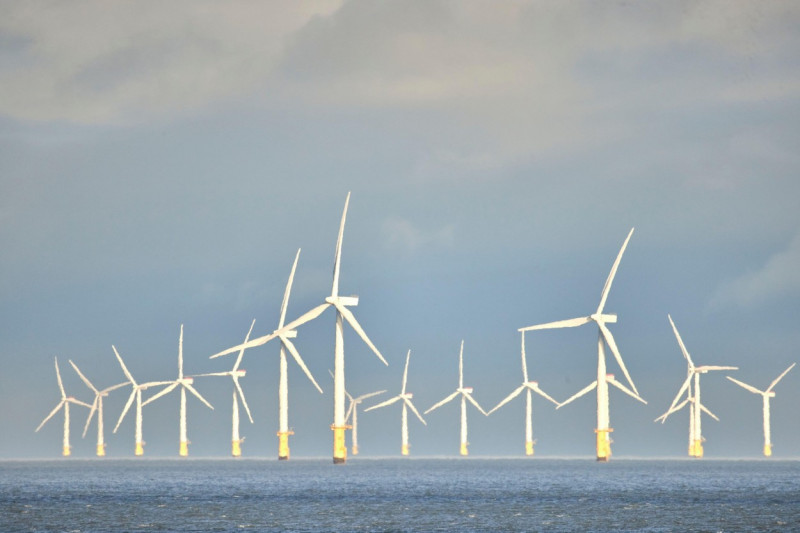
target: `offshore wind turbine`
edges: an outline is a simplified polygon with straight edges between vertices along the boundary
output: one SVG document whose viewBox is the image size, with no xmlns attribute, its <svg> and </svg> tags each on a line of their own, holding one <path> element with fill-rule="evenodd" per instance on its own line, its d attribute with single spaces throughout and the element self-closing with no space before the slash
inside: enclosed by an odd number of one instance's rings
<svg viewBox="0 0 800 533">
<path fill-rule="evenodd" d="M 594 321 L 599 329 L 597 346 L 598 350 L 597 379 L 592 383 L 558 406 L 563 406 L 593 390 L 597 389 L 597 416 L 596 441 L 597 461 L 608 461 L 611 455 L 611 441 L 609 433 L 613 431 L 610 424 L 608 385 L 611 384 L 642 403 L 647 403 L 639 394 L 627 370 L 612 334 L 605 324 L 617 322 L 617 315 L 604 313 L 604 309 L 609 292 L 623 254 L 634 231 L 632 227 L 618 254 L 603 288 L 599 305 L 594 313 L 588 316 L 520 328 L 520 332 L 537 330 L 580 326 Z M 605 347 L 606 343 L 611 350 L 630 387 L 630 389 L 615 379 L 613 374 L 607 374 L 606 367 Z"/>
<path fill-rule="evenodd" d="M 772 455 L 772 448 L 770 422 L 770 398 L 775 397 L 775 392 L 772 390 L 779 381 L 794 367 L 796 363 L 792 363 L 787 369 L 774 380 L 766 390 L 762 391 L 752 386 L 735 379 L 729 376 L 725 377 L 745 389 L 755 394 L 761 394 L 763 401 L 763 421 L 764 443 L 763 452 L 764 456 L 769 457 Z"/>
<path fill-rule="evenodd" d="M 121 383 L 99 390 L 89 381 L 72 360 L 68 361 L 82 380 L 90 390 L 94 392 L 95 398 L 92 404 L 90 413 L 86 421 L 82 437 L 85 437 L 91 421 L 96 412 L 98 414 L 96 456 L 105 456 L 104 426 L 103 409 L 103 398 L 107 396 L 109 392 L 128 385 L 128 382 Z"/>
<path fill-rule="evenodd" d="M 242 389 L 238 379 L 246 375 L 246 371 L 239 368 L 244 352 L 245 348 L 242 347 L 231 371 L 200 374 L 195 377 L 208 376 L 230 376 L 233 382 L 232 407 L 232 449 L 231 453 L 233 457 L 237 457 L 241 456 L 241 444 L 244 439 L 240 438 L 239 425 L 239 400 L 241 400 L 249 419 L 252 425 L 253 420 Z M 253 320 L 244 342 L 247 342 L 255 324 L 255 320 Z"/>
<path fill-rule="evenodd" d="M 522 391 L 526 391 L 526 415 L 525 438 L 525 445 L 526 455 L 530 456 L 534 455 L 534 443 L 532 425 L 532 393 L 536 393 L 558 406 L 558 402 L 541 390 L 538 385 L 538 381 L 529 381 L 527 369 L 525 346 L 525 333 L 522 331 L 521 352 L 523 379 L 522 384 L 497 405 L 488 412 L 489 415 L 519 395 Z"/>
<path fill-rule="evenodd" d="M 40 424 L 34 432 L 38 432 L 48 420 L 52 418 L 62 407 L 64 411 L 64 423 L 63 440 L 62 455 L 66 457 L 71 455 L 70 436 L 70 419 L 69 414 L 70 404 L 80 405 L 91 409 L 91 405 L 76 399 L 71 396 L 67 396 L 64 389 L 56 357 L 55 360 L 55 365 L 57 380 L 61 395 L 61 399 L 54 409 L 50 413 Z"/>
<path fill-rule="evenodd" d="M 351 450 L 353 455 L 357 455 L 359 453 L 358 442 L 358 416 L 357 418 L 358 406 L 366 399 L 383 393 L 387 390 L 376 391 L 364 394 L 354 398 L 346 389 L 345 394 L 349 401 L 348 407 L 345 418 L 345 424 L 352 418 L 352 425 L 350 426 L 352 430 L 351 437 Z M 329 371 L 332 378 L 334 377 L 333 373 Z"/>
<path fill-rule="evenodd" d="M 296 328 L 305 323 L 317 317 L 329 304 L 323 305 L 295 320 L 290 325 L 285 325 L 285 318 L 294 277 L 301 249 L 298 249 L 285 290 L 281 306 L 278 328 L 272 333 L 243 343 L 218 353 L 211 356 L 212 359 L 238 351 L 242 353 L 245 349 L 262 345 L 275 338 L 279 338 L 281 342 L 280 355 L 279 402 L 279 429 L 277 433 L 279 440 L 278 460 L 288 460 L 290 456 L 289 436 L 294 434 L 289 426 L 288 417 L 288 367 L 286 351 L 290 353 L 298 365 L 319 392 L 323 392 L 290 339 L 297 336 Z M 319 313 L 313 314 L 320 307 Z"/>
<path fill-rule="evenodd" d="M 139 384 L 135 380 L 127 368 L 117 349 L 112 344 L 112 348 L 120 365 L 124 373 L 132 387 L 131 393 L 113 431 L 115 434 L 121 423 L 135 399 L 136 402 L 135 441 L 135 456 L 142 456 L 144 453 L 144 445 L 142 428 L 143 424 L 142 405 L 142 392 L 153 386 L 168 385 L 172 383 L 168 381 L 148 382 Z"/>
<path fill-rule="evenodd" d="M 685 406 L 690 404 L 689 450 L 688 455 L 692 457 L 702 458 L 704 453 L 701 423 L 701 415 L 703 411 L 719 422 L 719 418 L 704 406 L 701 401 L 700 375 L 710 371 L 723 370 L 737 370 L 739 367 L 712 365 L 695 366 L 670 315 L 667 315 L 682 353 L 687 362 L 687 377 L 667 411 L 655 420 L 664 423 L 669 415 L 679 410 Z M 678 404 L 685 391 L 687 395 L 685 399 Z"/>
<path fill-rule="evenodd" d="M 425 411 L 425 415 L 461 395 L 461 413 L 460 454 L 464 456 L 468 455 L 467 421 L 466 406 L 466 400 L 471 403 L 482 413 L 486 416 L 488 415 L 472 396 L 473 387 L 464 387 L 463 382 L 463 350 L 464 342 L 462 339 L 459 357 L 459 385 L 455 392 L 448 396 Z"/>
<path fill-rule="evenodd" d="M 213 410 L 213 406 L 202 397 L 193 386 L 193 378 L 189 376 L 184 376 L 183 369 L 183 324 L 181 324 L 179 342 L 178 365 L 178 377 L 168 386 L 145 401 L 142 405 L 146 405 L 167 394 L 179 386 L 181 391 L 179 430 L 180 437 L 179 448 L 179 456 L 188 456 L 188 445 L 186 417 L 186 391 L 188 390 L 209 408 Z"/>
<path fill-rule="evenodd" d="M 409 455 L 409 445 L 407 415 L 407 410 L 410 409 L 424 425 L 428 425 L 415 407 L 411 401 L 413 394 L 406 391 L 407 379 L 407 375 L 411 351 L 409 349 L 407 356 L 400 394 L 390 399 L 376 405 L 369 407 L 365 411 L 376 409 L 390 405 L 398 401 L 402 400 L 401 425 L 401 455 Z M 354 436 L 355 434 L 355 424 L 354 426 Z"/>
</svg>

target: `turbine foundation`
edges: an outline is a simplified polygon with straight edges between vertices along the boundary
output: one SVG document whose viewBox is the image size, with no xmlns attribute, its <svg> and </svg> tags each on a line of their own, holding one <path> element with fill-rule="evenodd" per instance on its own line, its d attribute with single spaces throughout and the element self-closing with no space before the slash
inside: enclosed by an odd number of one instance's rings
<svg viewBox="0 0 800 533">
<path fill-rule="evenodd" d="M 352 455 L 358 455 L 358 446 L 357 444 L 353 444 L 351 448 L 352 448 L 351 451 Z"/>
<path fill-rule="evenodd" d="M 278 460 L 288 460 L 290 456 L 289 441 L 289 436 L 295 434 L 290 430 L 288 431 L 279 431 L 277 434 L 279 438 L 279 453 Z"/>
<path fill-rule="evenodd" d="M 144 443 L 142 442 L 136 442 L 135 447 L 135 456 L 140 456 L 144 455 L 144 451 L 143 447 Z"/>
<path fill-rule="evenodd" d="M 346 431 L 350 426 L 345 425 L 343 426 L 336 426 L 332 425 L 331 428 L 334 433 L 334 451 L 333 460 L 334 464 L 343 464 L 346 462 L 347 454 L 347 450 L 345 440 Z"/>
<path fill-rule="evenodd" d="M 232 456 L 235 457 L 240 457 L 241 455 L 241 444 L 242 440 L 232 440 Z"/>
<path fill-rule="evenodd" d="M 401 453 L 404 456 L 408 456 L 409 454 L 409 445 L 407 444 L 402 444 Z"/>
<path fill-rule="evenodd" d="M 534 454 L 534 442 L 532 441 L 526 441 L 525 446 L 526 456 L 533 456 Z"/>
<path fill-rule="evenodd" d="M 188 456 L 188 441 L 184 440 L 183 440 L 181 442 L 180 440 L 179 452 L 180 457 L 184 457 Z"/>
<path fill-rule="evenodd" d="M 610 459 L 611 453 L 610 438 L 608 434 L 614 430 L 610 428 L 604 429 L 596 429 L 596 440 L 597 462 L 606 462 Z"/>
<path fill-rule="evenodd" d="M 765 444 L 764 446 L 763 453 L 765 457 L 771 457 L 772 455 L 772 448 L 771 444 Z"/>
<path fill-rule="evenodd" d="M 97 444 L 96 450 L 96 454 L 98 457 L 102 457 L 106 455 L 105 452 L 105 444 Z"/>
<path fill-rule="evenodd" d="M 703 440 L 697 439 L 692 442 L 692 445 L 690 446 L 689 455 L 697 458 L 702 458 L 704 454 L 703 446 L 701 441 Z"/>
<path fill-rule="evenodd" d="M 69 446 L 63 446 L 62 452 L 62 456 L 67 457 L 71 455 L 71 447 Z"/>
<path fill-rule="evenodd" d="M 460 455 L 465 456 L 469 455 L 468 454 L 468 443 L 462 442 L 460 448 Z"/>
</svg>

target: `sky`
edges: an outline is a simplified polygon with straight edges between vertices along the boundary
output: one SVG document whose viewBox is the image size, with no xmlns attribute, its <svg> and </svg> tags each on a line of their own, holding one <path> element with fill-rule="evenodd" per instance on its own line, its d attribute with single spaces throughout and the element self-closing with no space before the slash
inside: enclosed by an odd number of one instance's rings
<svg viewBox="0 0 800 533">
<path fill-rule="evenodd" d="M 459 351 L 464 340 L 465 384 L 488 411 L 522 382 L 519 327 L 594 313 L 609 270 L 629 230 L 635 228 L 605 306 L 620 319 L 610 326 L 630 374 L 647 406 L 611 389 L 614 457 L 685 457 L 689 414 L 683 411 L 657 424 L 686 376 L 686 365 L 666 316 L 670 313 L 695 363 L 739 366 L 731 376 L 762 389 L 800 356 L 800 210 L 800 6 L 792 1 L 576 2 L 478 1 L 70 2 L 0 2 L 0 402 L 0 458 L 55 458 L 61 453 L 62 417 L 33 432 L 60 399 L 53 362 L 58 359 L 67 393 L 90 403 L 93 396 L 68 365 L 72 359 L 99 389 L 125 380 L 111 348 L 115 346 L 138 381 L 175 379 L 181 323 L 186 374 L 230 370 L 234 359 L 208 356 L 241 342 L 254 318 L 256 336 L 275 330 L 286 281 L 297 249 L 302 249 L 288 309 L 290 319 L 319 304 L 329 292 L 336 237 L 346 195 L 351 194 L 342 252 L 341 294 L 360 295 L 353 312 L 390 365 L 384 366 L 352 331 L 345 332 L 347 389 L 355 395 L 387 389 L 375 402 L 399 392 L 406 353 L 411 350 L 408 388 L 421 412 L 456 389 Z M 295 344 L 324 391 L 321 396 L 294 364 L 289 367 L 292 457 L 331 457 L 334 313 L 328 312 L 299 330 Z M 560 402 L 596 379 L 596 329 L 529 332 L 525 338 L 530 378 Z M 761 400 L 715 373 L 703 377 L 703 402 L 721 421 L 703 420 L 706 457 L 757 457 L 762 453 Z M 256 423 L 242 422 L 244 456 L 276 457 L 278 344 L 246 351 L 242 384 Z M 594 456 L 595 401 L 592 393 L 558 410 L 540 397 L 533 402 L 538 456 Z M 190 396 L 188 427 L 191 455 L 226 457 L 230 451 L 231 383 L 216 378 L 197 378 L 195 386 L 214 406 L 213 412 Z M 524 452 L 524 401 L 520 397 L 488 417 L 469 412 L 471 455 L 520 457 Z M 775 458 L 800 457 L 800 370 L 795 369 L 777 386 L 771 409 Z M 410 418 L 411 454 L 457 456 L 459 408 L 455 402 L 426 415 L 427 427 Z M 144 408 L 144 437 L 148 457 L 178 456 L 178 395 L 173 393 Z M 400 407 L 359 415 L 359 444 L 364 457 L 400 455 Z M 130 390 L 124 387 L 105 400 L 108 456 L 133 456 L 133 413 L 112 433 Z M 81 440 L 86 409 L 72 408 L 73 456 L 93 456 L 95 428 Z M 610 356 L 609 372 L 622 375 Z"/>
</svg>

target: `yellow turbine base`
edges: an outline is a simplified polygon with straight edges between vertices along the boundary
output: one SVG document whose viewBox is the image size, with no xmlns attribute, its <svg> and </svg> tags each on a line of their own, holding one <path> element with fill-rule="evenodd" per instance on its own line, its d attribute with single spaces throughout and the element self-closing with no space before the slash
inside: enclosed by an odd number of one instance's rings
<svg viewBox="0 0 800 533">
<path fill-rule="evenodd" d="M 71 447 L 69 446 L 63 446 L 62 452 L 62 456 L 67 457 L 71 455 Z"/>
<path fill-rule="evenodd" d="M 96 456 L 101 457 L 105 456 L 105 444 L 98 444 L 96 448 Z"/>
<path fill-rule="evenodd" d="M 135 456 L 141 456 L 145 453 L 143 447 L 144 443 L 140 442 L 136 442 L 135 447 Z"/>
<path fill-rule="evenodd" d="M 345 431 L 351 427 L 349 426 L 332 426 L 331 427 L 334 433 L 333 460 L 334 464 L 345 464 L 347 457 L 347 450 L 345 442 Z"/>
<path fill-rule="evenodd" d="M 534 445 L 533 441 L 526 441 L 525 445 L 526 455 L 529 456 L 533 456 L 534 454 Z"/>
<path fill-rule="evenodd" d="M 279 431 L 277 434 L 279 437 L 279 460 L 288 460 L 290 456 L 289 441 L 289 436 L 294 434 L 293 430 L 283 432 Z"/>
<path fill-rule="evenodd" d="M 610 428 L 606 429 L 596 429 L 596 441 L 597 461 L 603 462 L 607 462 L 611 455 L 610 437 L 607 435 L 614 430 Z"/>
<path fill-rule="evenodd" d="M 704 454 L 703 446 L 701 440 L 695 440 L 690 447 L 689 454 L 690 456 L 698 458 L 702 458 Z"/>
<path fill-rule="evenodd" d="M 772 455 L 772 448 L 771 444 L 765 444 L 764 447 L 763 452 L 764 456 L 769 457 Z"/>
<path fill-rule="evenodd" d="M 460 455 L 465 456 L 469 455 L 468 454 L 468 443 L 461 443 L 460 450 Z"/>
<path fill-rule="evenodd" d="M 358 455 L 358 446 L 356 445 L 352 445 L 352 449 L 351 451 L 352 455 Z"/>
<path fill-rule="evenodd" d="M 408 456 L 409 454 L 409 445 L 405 444 L 402 444 L 401 450 L 401 454 L 404 456 Z"/>
<path fill-rule="evenodd" d="M 241 440 L 232 440 L 232 456 L 235 457 L 240 457 L 241 455 Z"/>
<path fill-rule="evenodd" d="M 179 454 L 180 456 L 184 457 L 188 456 L 188 441 L 180 441 Z"/>
</svg>

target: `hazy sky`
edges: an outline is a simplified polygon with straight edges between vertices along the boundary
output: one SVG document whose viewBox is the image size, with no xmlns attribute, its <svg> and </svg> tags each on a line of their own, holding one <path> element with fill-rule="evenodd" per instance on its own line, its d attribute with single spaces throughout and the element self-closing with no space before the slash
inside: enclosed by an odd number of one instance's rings
<svg viewBox="0 0 800 533">
<path fill-rule="evenodd" d="M 207 357 L 242 340 L 253 318 L 259 335 L 273 330 L 295 250 L 302 248 L 288 315 L 297 317 L 329 294 L 336 234 L 346 193 L 353 191 L 343 245 L 341 293 L 361 296 L 354 312 L 390 364 L 385 368 L 350 330 L 345 336 L 348 388 L 354 395 L 380 389 L 399 392 L 405 353 L 412 349 L 408 388 L 423 411 L 457 387 L 459 343 L 465 341 L 465 383 L 488 410 L 521 383 L 519 327 L 593 313 L 612 263 L 630 227 L 636 227 L 605 308 L 620 318 L 611 328 L 646 407 L 612 388 L 611 409 L 615 456 L 686 455 L 688 413 L 655 425 L 679 388 L 687 369 L 666 317 L 671 314 L 697 364 L 738 364 L 737 378 L 762 389 L 800 355 L 800 179 L 800 7 L 793 1 L 593 2 L 356 1 L 305 2 L 0 2 L 0 402 L 0 457 L 57 457 L 61 450 L 62 418 L 33 431 L 60 399 L 52 359 L 58 356 L 68 394 L 89 402 L 92 396 L 66 362 L 71 358 L 99 388 L 125 380 L 110 347 L 116 345 L 137 380 L 175 378 L 179 328 L 183 323 L 186 374 L 228 370 L 234 361 Z M 321 396 L 294 365 L 290 367 L 292 456 L 331 456 L 333 311 L 300 330 L 296 345 L 326 392 Z M 551 396 L 563 401 L 596 377 L 596 328 L 528 333 L 528 371 Z M 717 374 L 703 377 L 703 401 L 721 420 L 704 419 L 706 456 L 759 456 L 762 448 L 760 399 Z M 244 455 L 276 457 L 278 347 L 271 344 L 245 353 L 243 386 L 256 422 L 242 424 Z M 541 399 L 533 404 L 539 455 L 594 455 L 595 402 L 592 394 L 558 411 Z M 226 456 L 230 448 L 230 381 L 199 377 L 195 384 L 216 409 L 189 398 L 190 454 Z M 470 411 L 470 449 L 474 455 L 523 455 L 523 398 L 487 418 Z M 776 457 L 800 457 L 800 371 L 792 371 L 779 386 L 772 407 Z M 410 418 L 412 455 L 458 454 L 458 409 L 455 403 L 427 415 L 427 428 Z M 178 394 L 145 407 L 144 436 L 149 456 L 178 455 Z M 399 455 L 400 407 L 360 415 L 359 440 L 364 455 Z M 106 400 L 107 454 L 123 458 L 133 454 L 133 416 L 111 435 L 128 393 L 123 388 Z M 86 458 L 94 453 L 94 429 L 81 441 L 85 410 L 73 409 L 73 452 Z M 608 371 L 621 374 L 611 358 Z"/>
</svg>

